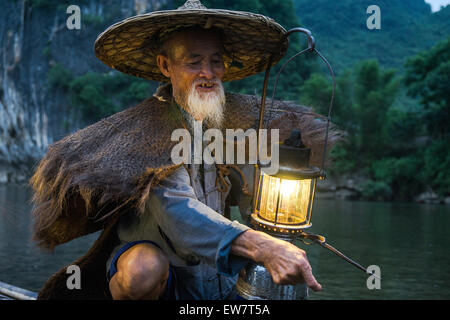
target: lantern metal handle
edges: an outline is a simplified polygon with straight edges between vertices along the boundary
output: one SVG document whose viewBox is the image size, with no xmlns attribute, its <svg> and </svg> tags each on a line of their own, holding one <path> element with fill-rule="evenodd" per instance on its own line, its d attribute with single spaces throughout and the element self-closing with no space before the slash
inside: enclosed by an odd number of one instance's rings
<svg viewBox="0 0 450 320">
<path fill-rule="evenodd" d="M 297 57 L 307 52 L 313 52 L 318 55 L 325 64 L 326 64 L 331 76 L 332 80 L 332 91 L 328 113 L 327 117 L 327 121 L 323 154 L 322 158 L 321 173 L 321 178 L 324 179 L 326 178 L 325 169 L 329 128 L 331 120 L 331 114 L 334 100 L 335 92 L 335 76 L 333 70 L 331 66 L 325 57 L 316 49 L 315 40 L 311 33 L 308 29 L 300 28 L 293 28 L 286 33 L 286 37 L 288 37 L 294 33 L 299 32 L 306 34 L 307 37 L 308 47 L 295 54 L 284 63 L 278 72 L 276 78 L 273 91 L 271 103 L 271 110 L 273 109 L 273 105 L 280 74 L 281 74 L 287 65 L 288 64 Z"/>
<path fill-rule="evenodd" d="M 297 57 L 309 51 L 316 53 L 326 64 L 330 72 L 332 79 L 332 94 L 327 119 L 324 147 L 320 176 L 323 180 L 326 177 L 325 170 L 328 136 L 329 132 L 329 127 L 331 120 L 331 115 L 335 92 L 335 77 L 331 66 L 326 59 L 315 47 L 315 40 L 311 32 L 307 29 L 298 27 L 290 30 L 286 33 L 286 37 L 288 37 L 294 33 L 299 32 L 306 34 L 307 37 L 308 47 L 297 53 L 285 62 L 277 74 L 274 86 L 271 103 L 271 108 L 272 110 L 280 73 L 283 71 L 287 64 Z M 259 133 L 262 127 L 264 116 L 268 83 L 274 55 L 272 54 L 269 59 L 265 74 L 263 85 L 257 135 L 257 145 L 259 149 Z M 256 208 L 256 199 L 257 191 L 256 187 L 258 183 L 259 169 L 258 162 L 254 166 L 253 192 L 252 211 Z"/>
</svg>

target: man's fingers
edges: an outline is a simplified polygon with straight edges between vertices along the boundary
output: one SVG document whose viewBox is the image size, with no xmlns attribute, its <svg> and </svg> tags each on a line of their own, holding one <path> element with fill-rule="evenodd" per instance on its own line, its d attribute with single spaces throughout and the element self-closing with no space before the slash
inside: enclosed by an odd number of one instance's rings
<svg viewBox="0 0 450 320">
<path fill-rule="evenodd" d="M 312 289 L 314 291 L 319 291 L 323 288 L 322 287 L 317 281 L 313 275 L 312 270 L 307 259 L 300 269 L 304 280 L 308 287 Z"/>
<path fill-rule="evenodd" d="M 281 250 L 273 250 L 267 257 L 267 259 L 264 264 L 270 273 L 275 284 L 282 285 L 294 285 L 300 283 L 305 283 L 310 288 L 315 291 L 319 291 L 322 290 L 322 286 L 318 283 L 313 275 L 312 270 L 307 257 L 306 252 L 290 243 L 281 240 L 277 240 Z"/>
<path fill-rule="evenodd" d="M 322 287 L 320 283 L 318 283 L 314 278 L 314 282 L 313 283 L 309 283 L 307 282 L 308 287 L 310 287 L 313 291 L 318 292 L 316 291 L 321 291 L 322 289 Z"/>
</svg>

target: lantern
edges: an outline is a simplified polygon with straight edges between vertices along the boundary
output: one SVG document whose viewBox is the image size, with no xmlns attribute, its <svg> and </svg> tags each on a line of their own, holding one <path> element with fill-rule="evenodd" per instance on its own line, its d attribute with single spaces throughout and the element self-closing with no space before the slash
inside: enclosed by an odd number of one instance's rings
<svg viewBox="0 0 450 320">
<path fill-rule="evenodd" d="M 334 96 L 335 84 L 334 74 L 329 63 L 315 48 L 315 41 L 309 30 L 301 28 L 295 28 L 287 31 L 287 37 L 296 32 L 307 34 L 308 47 L 291 57 L 280 69 L 276 77 L 272 99 L 273 104 L 279 77 L 286 65 L 296 57 L 306 52 L 315 52 L 327 66 L 333 81 L 332 94 L 328 114 L 321 169 L 309 165 L 310 149 L 303 145 L 300 131 L 291 131 L 291 136 L 279 146 L 279 169 L 276 174 L 270 175 L 264 172 L 264 166 L 255 165 L 254 186 L 253 203 L 251 218 L 251 224 L 257 229 L 292 243 L 296 239 L 314 242 L 329 250 L 364 272 L 373 273 L 346 256 L 326 242 L 325 237 L 305 232 L 311 225 L 312 212 L 317 179 L 325 177 L 325 160 L 327 149 L 328 132 Z M 296 300 L 308 298 L 308 291 L 306 284 L 288 285 L 277 285 L 273 283 L 270 273 L 261 265 L 250 262 L 239 276 L 236 286 L 239 297 L 250 300 Z M 261 129 L 264 116 L 266 93 L 270 71 L 271 61 L 267 67 L 263 86 L 259 122 L 259 129 Z"/>
<path fill-rule="evenodd" d="M 299 235 L 303 235 L 302 230 L 311 226 L 311 219 L 317 178 L 320 178 L 320 171 L 317 167 L 313 167 L 309 165 L 310 149 L 302 144 L 300 131 L 292 131 L 290 137 L 279 148 L 279 171 L 273 175 L 266 174 L 262 166 L 259 178 L 259 182 L 254 205 L 254 211 L 251 216 L 251 222 L 255 229 L 260 230 L 292 243 Z M 305 284 L 293 285 L 277 285 L 273 283 L 270 275 L 264 267 L 255 263 L 249 263 L 239 278 L 236 285 L 239 295 L 245 299 L 291 300 L 304 299 L 309 295 Z"/>
<path fill-rule="evenodd" d="M 256 202 L 254 206 L 254 211 L 251 216 L 251 222 L 255 229 L 266 232 L 276 237 L 292 243 L 296 239 L 314 242 L 331 251 L 360 270 L 367 272 L 367 269 L 346 256 L 326 242 L 325 237 L 305 232 L 304 229 L 311 227 L 311 220 L 317 179 L 322 177 L 320 168 L 309 166 L 310 150 L 301 143 L 301 135 L 299 131 L 293 131 L 290 138 L 279 147 L 279 171 L 273 175 L 266 174 L 263 169 L 259 177 L 259 184 L 256 195 Z M 308 291 L 306 284 L 292 285 L 277 285 L 273 283 L 270 275 L 264 266 L 253 263 L 249 263 L 238 279 L 236 286 L 239 295 L 245 299 L 254 300 L 264 299 L 271 300 L 295 300 L 308 298 Z"/>
<path fill-rule="evenodd" d="M 252 224 L 257 228 L 265 230 L 270 233 L 284 235 L 288 236 L 297 234 L 301 230 L 311 226 L 311 218 L 317 178 L 320 178 L 320 170 L 316 167 L 309 166 L 310 150 L 302 144 L 300 131 L 293 131 L 290 138 L 285 141 L 279 148 L 279 169 L 277 173 L 273 175 L 267 175 L 262 169 L 259 180 L 259 186 L 257 194 L 255 210 L 251 217 Z"/>
</svg>

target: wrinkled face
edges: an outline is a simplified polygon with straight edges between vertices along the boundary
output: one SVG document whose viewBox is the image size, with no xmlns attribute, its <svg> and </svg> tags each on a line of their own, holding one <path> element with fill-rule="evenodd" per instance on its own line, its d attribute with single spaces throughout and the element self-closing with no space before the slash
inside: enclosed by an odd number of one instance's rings
<svg viewBox="0 0 450 320">
<path fill-rule="evenodd" d="M 177 34 L 165 43 L 166 55 L 158 55 L 156 60 L 161 71 L 165 76 L 170 78 L 173 89 L 173 95 L 177 103 L 188 111 L 198 120 L 214 117 L 221 117 L 213 113 L 221 112 L 225 101 L 221 79 L 222 80 L 225 70 L 222 54 L 222 46 L 220 38 L 217 34 L 210 31 L 203 30 L 183 31 Z"/>
</svg>

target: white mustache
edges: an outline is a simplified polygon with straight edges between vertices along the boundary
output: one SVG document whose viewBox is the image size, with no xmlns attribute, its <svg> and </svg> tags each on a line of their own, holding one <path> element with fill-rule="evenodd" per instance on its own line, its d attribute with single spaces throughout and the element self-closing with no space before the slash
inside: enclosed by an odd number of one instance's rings
<svg viewBox="0 0 450 320">
<path fill-rule="evenodd" d="M 217 127 L 221 127 L 221 125 L 223 118 L 223 108 L 225 104 L 225 97 L 222 85 L 220 81 L 214 81 L 214 79 L 209 81 L 201 80 L 194 81 L 190 91 L 189 92 L 187 98 L 187 104 L 192 115 L 203 119 L 207 121 Z M 205 95 L 201 95 L 197 92 L 196 87 L 199 83 L 207 83 L 214 86 L 215 90 Z"/>
<path fill-rule="evenodd" d="M 220 84 L 218 80 L 209 80 L 207 81 L 199 79 L 196 79 L 194 82 L 194 84 L 195 86 L 200 85 L 206 84 L 207 85 L 218 85 Z"/>
</svg>

